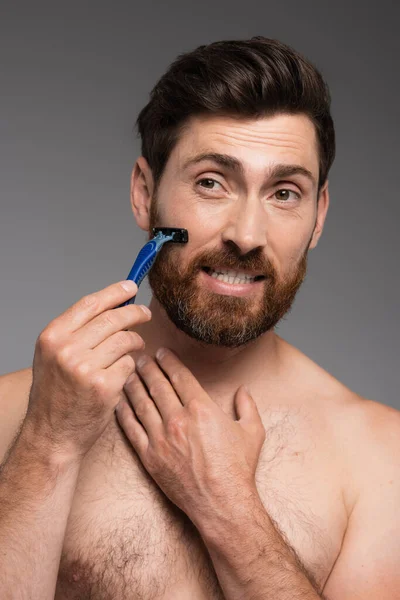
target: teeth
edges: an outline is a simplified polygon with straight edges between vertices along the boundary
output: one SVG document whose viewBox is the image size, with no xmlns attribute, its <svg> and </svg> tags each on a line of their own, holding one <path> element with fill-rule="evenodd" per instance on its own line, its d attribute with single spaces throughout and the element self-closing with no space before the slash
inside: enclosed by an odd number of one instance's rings
<svg viewBox="0 0 400 600">
<path fill-rule="evenodd" d="M 241 284 L 250 283 L 254 281 L 256 277 L 250 277 L 244 273 L 240 273 L 233 271 L 228 270 L 224 271 L 210 271 L 209 274 L 212 277 L 221 281 L 232 284 Z"/>
</svg>

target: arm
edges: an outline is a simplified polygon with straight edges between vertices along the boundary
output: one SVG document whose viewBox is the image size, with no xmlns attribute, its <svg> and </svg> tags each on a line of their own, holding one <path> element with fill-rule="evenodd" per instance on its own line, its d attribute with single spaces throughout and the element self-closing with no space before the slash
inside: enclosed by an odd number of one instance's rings
<svg viewBox="0 0 400 600">
<path fill-rule="evenodd" d="M 367 400 L 358 414 L 359 433 L 354 431 L 360 441 L 360 462 L 352 466 L 359 474 L 359 495 L 351 514 L 340 554 L 321 594 L 314 591 L 317 587 L 295 556 L 294 552 L 285 542 L 272 523 L 258 498 L 249 503 L 244 501 L 238 512 L 236 500 L 225 518 L 220 515 L 216 521 L 208 520 L 198 526 L 209 552 L 227 600 L 250 598 L 254 600 L 295 600 L 306 600 L 320 598 L 332 600 L 397 600 L 400 596 L 400 411 Z"/>
<path fill-rule="evenodd" d="M 63 457 L 44 444 L 38 443 L 39 435 L 28 424 L 24 425 L 18 437 L 0 471 L 0 548 L 1 598 L 5 600 L 24 600 L 30 598 L 39 598 L 43 600 L 50 600 L 54 598 L 58 569 L 64 535 L 79 470 L 79 461 Z"/>
<path fill-rule="evenodd" d="M 358 463 L 354 465 L 359 480 L 358 485 L 359 493 L 351 514 L 340 554 L 325 586 L 324 591 L 330 600 L 398 600 L 400 596 L 400 411 L 372 401 L 365 401 L 365 407 L 352 428 L 359 440 L 358 427 L 369 433 L 358 445 L 360 449 Z"/>
<path fill-rule="evenodd" d="M 250 501 L 235 499 L 232 504 L 226 503 L 224 507 L 224 516 L 219 515 L 218 519 L 214 521 L 209 519 L 205 522 L 195 523 L 207 547 L 226 600 L 241 600 L 245 599 L 258 600 L 315 600 L 324 598 L 317 590 L 317 585 L 312 576 L 308 574 L 295 552 L 286 542 L 266 512 L 256 492 Z"/>
<path fill-rule="evenodd" d="M 227 600 L 357 600 L 398 600 L 400 594 L 400 412 L 374 402 L 364 401 L 352 419 L 348 413 L 349 435 L 352 439 L 349 460 L 357 453 L 360 458 L 351 464 L 352 475 L 357 478 L 359 497 L 352 512 L 342 549 L 323 592 L 317 591 L 315 584 L 264 509 L 256 489 L 255 472 L 261 447 L 265 440 L 265 432 L 255 403 L 242 387 L 236 392 L 235 405 L 238 420 L 233 421 L 211 399 L 190 372 L 170 350 L 156 355 L 159 366 L 150 357 L 138 366 L 138 374 L 128 379 L 124 387 L 129 402 L 123 400 L 117 407 L 118 421 L 137 452 L 145 468 L 168 497 L 192 520 L 207 546 L 221 585 Z"/>
<path fill-rule="evenodd" d="M 134 282 L 122 282 L 83 298 L 45 328 L 37 340 L 33 364 L 33 379 L 24 423 L 0 473 L 0 598 L 8 600 L 51 600 L 54 596 L 60 557 L 66 526 L 81 463 L 86 453 L 102 433 L 113 415 L 115 407 L 123 395 L 123 385 L 135 366 L 131 353 L 143 346 L 143 339 L 129 328 L 149 320 L 149 315 L 138 306 L 131 305 L 118 307 L 138 290 Z"/>
<path fill-rule="evenodd" d="M 32 381 L 32 367 L 5 374 L 0 376 L 0 464 L 2 463 L 7 452 L 15 440 L 17 432 L 19 432 L 26 413 Z"/>
<path fill-rule="evenodd" d="M 0 583 L 1 597 L 5 600 L 30 597 L 53 598 L 57 571 L 55 567 L 59 559 L 66 522 L 76 478 L 73 464 L 69 469 L 67 461 L 61 462 L 51 458 L 54 454 L 50 448 L 46 450 L 39 445 L 26 423 L 21 432 L 20 426 L 26 413 L 32 380 L 32 370 L 29 368 L 0 377 L 0 455 L 2 462 L 0 469 Z M 52 523 L 51 529 L 42 527 L 45 519 Z M 23 578 L 27 587 L 22 590 Z"/>
<path fill-rule="evenodd" d="M 149 357 L 138 362 L 138 373 L 127 380 L 124 388 L 131 405 L 125 399 L 117 406 L 117 417 L 145 467 L 168 497 L 192 520 L 207 546 L 226 600 L 315 600 L 321 598 L 294 552 L 285 542 L 272 523 L 260 500 L 255 483 L 255 473 L 261 448 L 265 440 L 266 433 L 256 406 L 250 395 L 241 386 L 235 397 L 235 406 L 238 420 L 234 421 L 215 404 L 193 376 L 171 351 L 166 351 L 156 357 L 162 369 Z"/>
</svg>

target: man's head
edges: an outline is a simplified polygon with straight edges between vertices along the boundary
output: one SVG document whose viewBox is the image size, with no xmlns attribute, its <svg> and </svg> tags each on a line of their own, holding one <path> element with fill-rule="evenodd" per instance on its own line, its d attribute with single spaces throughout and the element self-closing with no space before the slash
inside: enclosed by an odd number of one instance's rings
<svg viewBox="0 0 400 600">
<path fill-rule="evenodd" d="M 192 337 L 205 343 L 233 347 L 247 343 L 273 328 L 288 311 L 305 276 L 308 250 L 315 247 L 321 234 L 329 202 L 327 175 L 335 154 L 334 128 L 329 109 L 330 101 L 328 89 L 318 71 L 294 50 L 274 40 L 254 38 L 248 41 L 220 42 L 201 47 L 177 59 L 153 89 L 150 101 L 138 116 L 138 126 L 142 139 L 142 153 L 132 173 L 132 205 L 138 225 L 149 232 L 153 226 L 185 227 L 189 232 L 189 243 L 181 248 L 171 245 L 164 247 L 150 273 L 149 280 L 155 296 L 175 325 Z M 228 270 L 257 277 L 250 283 L 221 283 L 215 273 Z"/>
</svg>

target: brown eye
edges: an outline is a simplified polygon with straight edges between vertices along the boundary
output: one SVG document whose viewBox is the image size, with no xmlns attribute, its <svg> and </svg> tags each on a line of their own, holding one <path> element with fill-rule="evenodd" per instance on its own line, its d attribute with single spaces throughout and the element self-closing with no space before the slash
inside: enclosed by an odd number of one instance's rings
<svg viewBox="0 0 400 600">
<path fill-rule="evenodd" d="M 215 189 L 214 184 L 219 184 L 217 181 L 211 178 L 203 178 L 196 183 L 201 184 L 201 187 L 205 187 L 207 189 Z M 206 185 L 202 185 L 205 183 L 206 183 Z"/>
<path fill-rule="evenodd" d="M 289 194 L 294 194 L 295 198 L 295 199 L 299 199 L 299 194 L 298 194 L 292 190 L 288 189 L 281 189 L 274 193 L 276 194 L 275 195 L 276 199 L 281 202 L 286 202 L 290 199 Z"/>
</svg>

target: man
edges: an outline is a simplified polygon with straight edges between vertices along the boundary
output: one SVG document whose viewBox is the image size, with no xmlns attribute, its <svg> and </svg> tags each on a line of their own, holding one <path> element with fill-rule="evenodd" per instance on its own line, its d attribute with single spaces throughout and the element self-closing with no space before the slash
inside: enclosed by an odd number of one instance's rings
<svg viewBox="0 0 400 600">
<path fill-rule="evenodd" d="M 143 153 L 132 170 L 131 205 L 139 227 L 148 233 L 154 225 L 187 228 L 189 244 L 164 247 L 148 277 L 154 294 L 149 310 L 139 306 L 117 307 L 136 293 L 136 285 L 122 282 L 85 297 L 46 327 L 37 340 L 32 375 L 29 368 L 1 378 L 1 436 L 5 456 L 0 483 L 1 598 L 114 599 L 265 599 L 393 600 L 400 597 L 400 412 L 352 392 L 273 331 L 290 308 L 305 276 L 308 250 L 315 248 L 322 232 L 329 204 L 328 173 L 334 158 L 334 131 L 329 109 L 329 92 L 319 72 L 294 50 L 275 40 L 256 38 L 246 41 L 218 42 L 179 57 L 155 87 L 138 120 Z"/>
</svg>

